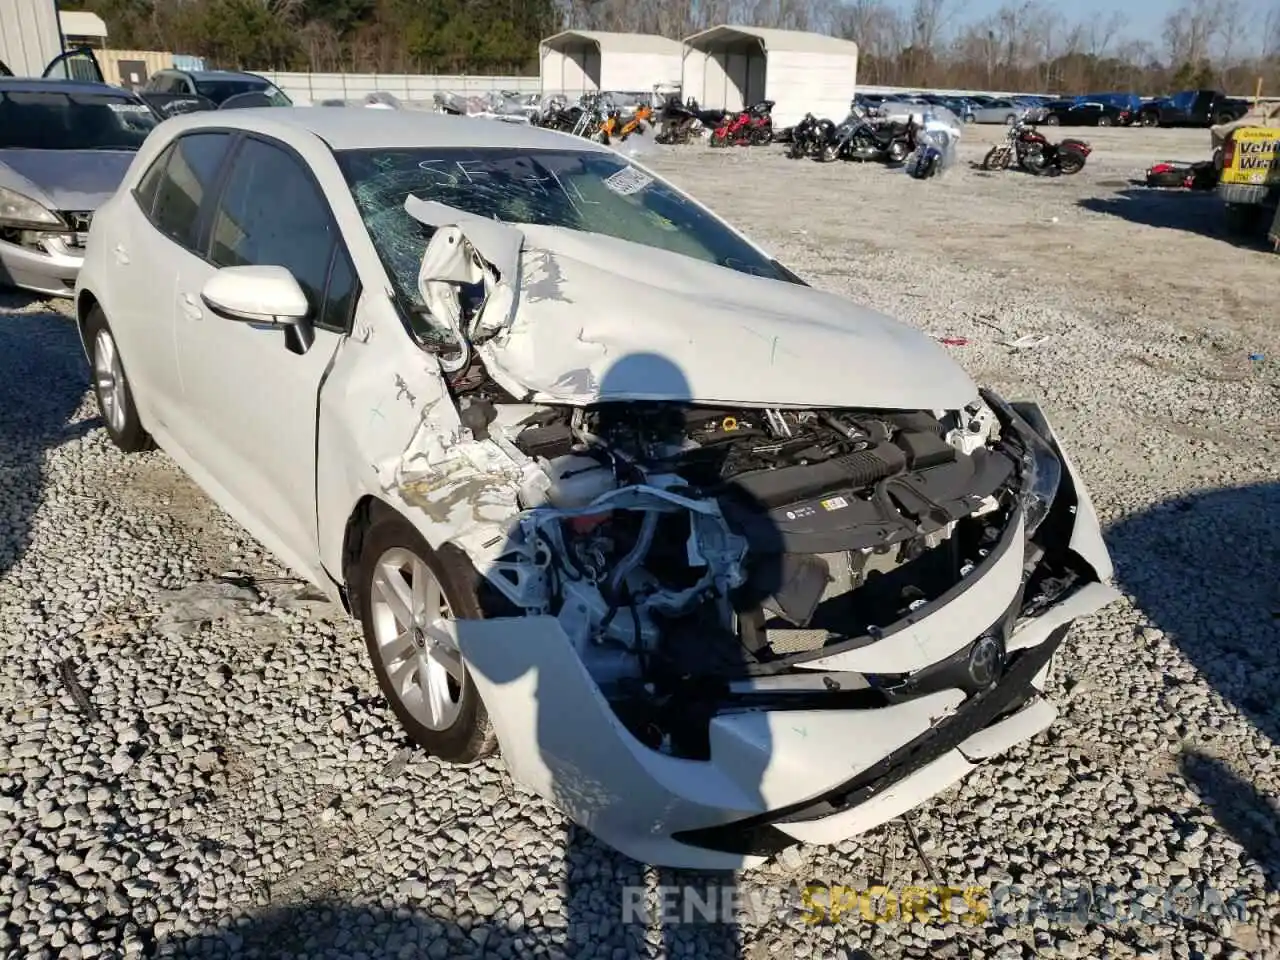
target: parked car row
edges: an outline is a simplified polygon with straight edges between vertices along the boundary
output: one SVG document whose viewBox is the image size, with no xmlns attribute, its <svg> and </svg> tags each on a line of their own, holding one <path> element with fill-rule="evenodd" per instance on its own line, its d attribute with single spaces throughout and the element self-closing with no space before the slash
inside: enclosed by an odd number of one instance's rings
<svg viewBox="0 0 1280 960">
<path fill-rule="evenodd" d="M 1068 126 L 1212 126 L 1240 120 L 1249 110 L 1248 101 L 1211 90 L 1187 90 L 1165 98 L 1145 99 L 1133 93 L 1105 93 L 1056 98 L 1034 95 L 1003 97 L 983 95 L 954 96 L 918 93 L 904 95 L 857 94 L 859 102 L 871 108 L 887 101 L 945 106 L 967 123 L 987 123 L 1011 125 L 1018 121 Z"/>
</svg>

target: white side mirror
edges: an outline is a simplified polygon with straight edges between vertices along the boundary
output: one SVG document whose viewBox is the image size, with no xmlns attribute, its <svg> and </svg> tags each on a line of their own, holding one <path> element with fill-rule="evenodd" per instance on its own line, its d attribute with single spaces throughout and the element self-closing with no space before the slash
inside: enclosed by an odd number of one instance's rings
<svg viewBox="0 0 1280 960">
<path fill-rule="evenodd" d="M 201 292 L 202 299 L 212 312 L 226 319 L 275 326 L 292 326 L 306 319 L 310 309 L 307 298 L 294 276 L 285 267 L 266 265 L 221 267 L 206 283 Z"/>
</svg>

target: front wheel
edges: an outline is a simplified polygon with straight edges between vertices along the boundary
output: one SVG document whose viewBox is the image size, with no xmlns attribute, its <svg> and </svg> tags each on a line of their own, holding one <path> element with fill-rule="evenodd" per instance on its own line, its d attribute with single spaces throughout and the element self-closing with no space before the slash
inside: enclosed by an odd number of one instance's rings
<svg viewBox="0 0 1280 960">
<path fill-rule="evenodd" d="M 1051 114 L 1046 117 L 1044 122 L 1048 125 L 1053 126 L 1058 126 L 1061 122 L 1058 116 Z"/>
<path fill-rule="evenodd" d="M 434 756 L 451 763 L 470 763 L 493 752 L 497 742 L 485 706 L 455 644 L 437 627 L 451 619 L 476 619 L 482 615 L 474 584 L 474 574 L 464 557 L 434 552 L 413 527 L 399 516 L 391 515 L 377 521 L 367 533 L 354 575 L 356 602 L 375 676 L 394 714 L 410 738 Z"/>
<path fill-rule="evenodd" d="M 729 141 L 725 131 L 717 129 L 712 131 L 709 141 L 710 146 L 716 148 L 727 146 Z"/>
<path fill-rule="evenodd" d="M 140 421 L 132 392 L 114 336 L 100 307 L 94 306 L 85 321 L 84 335 L 92 361 L 94 391 L 107 433 L 117 448 L 126 453 L 142 452 L 154 448 L 154 442 Z"/>
<path fill-rule="evenodd" d="M 983 170 L 997 170 L 1004 169 L 1007 165 L 1008 159 L 1008 155 L 1005 149 L 999 146 L 996 146 L 991 148 L 985 156 L 981 165 Z"/>
<path fill-rule="evenodd" d="M 827 144 L 822 146 L 818 154 L 818 158 L 820 162 L 833 162 L 838 158 L 839 152 L 839 146 L 835 144 Z"/>
<path fill-rule="evenodd" d="M 1017 118 L 1014 114 L 1010 114 L 1006 116 L 1005 121 L 1004 120 L 1006 126 L 1013 126 L 1015 123 Z"/>
<path fill-rule="evenodd" d="M 1153 112 L 1148 112 L 1141 114 L 1139 121 L 1140 125 L 1146 127 L 1155 127 L 1159 125 L 1159 115 Z"/>
</svg>

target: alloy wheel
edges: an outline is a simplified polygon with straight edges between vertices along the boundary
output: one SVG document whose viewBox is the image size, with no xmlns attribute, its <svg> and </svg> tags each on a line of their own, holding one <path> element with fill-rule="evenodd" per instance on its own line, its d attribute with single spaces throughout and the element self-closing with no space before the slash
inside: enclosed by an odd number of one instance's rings
<svg viewBox="0 0 1280 960">
<path fill-rule="evenodd" d="M 100 329 L 94 340 L 93 362 L 95 385 L 103 418 L 117 435 L 125 430 L 127 412 L 124 374 L 115 342 L 108 330 Z"/>
<path fill-rule="evenodd" d="M 462 704 L 465 675 L 460 651 L 441 627 L 452 616 L 440 582 L 422 559 L 408 549 L 397 547 L 385 551 L 375 564 L 371 587 L 371 611 L 378 654 L 395 695 L 418 723 L 435 732 L 449 729 L 458 718 Z"/>
</svg>

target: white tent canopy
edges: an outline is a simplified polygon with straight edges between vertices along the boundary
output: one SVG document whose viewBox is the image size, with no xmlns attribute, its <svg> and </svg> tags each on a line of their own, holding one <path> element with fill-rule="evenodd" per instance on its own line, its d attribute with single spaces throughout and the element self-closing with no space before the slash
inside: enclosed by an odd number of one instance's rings
<svg viewBox="0 0 1280 960">
<path fill-rule="evenodd" d="M 64 37 L 89 38 L 101 40 L 105 40 L 108 35 L 107 27 L 103 19 L 95 13 L 84 11 L 60 11 L 58 15 L 61 31 Z"/>
<path fill-rule="evenodd" d="M 678 41 L 655 35 L 579 30 L 568 30 L 546 38 L 540 43 L 540 74 L 543 93 L 561 92 L 575 94 L 596 91 L 642 92 L 652 90 L 655 85 L 677 82 L 681 74 L 682 47 Z"/>
<path fill-rule="evenodd" d="M 703 108 L 737 110 L 766 99 L 776 103 L 773 114 L 776 127 L 795 124 L 807 111 L 839 121 L 847 114 L 856 84 L 858 48 L 854 42 L 820 34 L 746 26 L 722 25 L 691 35 L 684 40 L 682 75 L 683 96 L 696 98 Z"/>
</svg>

